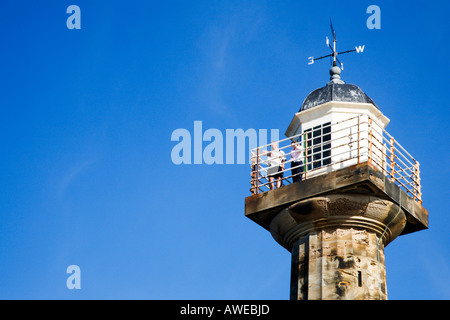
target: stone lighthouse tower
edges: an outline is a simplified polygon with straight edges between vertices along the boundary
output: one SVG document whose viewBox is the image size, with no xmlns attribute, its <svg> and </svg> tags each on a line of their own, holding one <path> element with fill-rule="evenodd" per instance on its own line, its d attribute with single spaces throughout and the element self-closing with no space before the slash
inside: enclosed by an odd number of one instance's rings
<svg viewBox="0 0 450 320">
<path fill-rule="evenodd" d="M 340 78 L 341 69 L 335 64 L 330 71 L 330 81 L 323 87 L 312 91 L 305 99 L 287 129 L 285 139 L 254 149 L 251 170 L 251 195 L 245 199 L 245 215 L 270 232 L 274 239 L 292 254 L 290 298 L 296 300 L 387 299 L 386 275 L 384 250 L 387 245 L 399 236 L 428 228 L 428 213 L 422 205 L 419 163 L 386 130 L 389 120 L 375 103 L 358 86 L 346 83 Z"/>
</svg>

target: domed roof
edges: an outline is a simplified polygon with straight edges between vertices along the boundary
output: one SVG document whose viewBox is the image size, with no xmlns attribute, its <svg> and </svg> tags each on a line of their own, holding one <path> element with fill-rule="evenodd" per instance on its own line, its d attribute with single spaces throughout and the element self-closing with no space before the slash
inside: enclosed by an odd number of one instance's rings
<svg viewBox="0 0 450 320">
<path fill-rule="evenodd" d="M 371 98 L 366 95 L 358 86 L 351 84 L 347 84 L 339 78 L 340 70 L 337 66 L 330 69 L 331 81 L 324 87 L 312 91 L 305 99 L 299 111 L 307 110 L 330 101 L 337 101 L 361 103 L 369 103 L 374 105 L 378 110 L 378 107 Z"/>
</svg>

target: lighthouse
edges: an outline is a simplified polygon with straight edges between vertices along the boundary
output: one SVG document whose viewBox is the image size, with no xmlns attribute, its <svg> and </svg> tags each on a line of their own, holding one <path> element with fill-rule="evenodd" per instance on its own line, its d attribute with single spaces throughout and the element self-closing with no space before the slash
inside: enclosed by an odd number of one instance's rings
<svg viewBox="0 0 450 320">
<path fill-rule="evenodd" d="M 330 77 L 324 86 L 308 94 L 288 125 L 285 139 L 255 148 L 252 152 L 251 179 L 251 194 L 245 198 L 245 215 L 270 233 L 274 240 L 291 253 L 291 267 L 290 300 L 387 300 L 387 288 L 384 250 L 397 237 L 428 228 L 428 212 L 422 205 L 422 195 L 419 163 L 386 129 L 390 120 L 372 99 L 356 85 L 346 83 L 341 78 L 341 70 L 335 60 L 330 70 Z M 330 56 L 336 58 L 338 54 L 334 51 Z"/>
</svg>

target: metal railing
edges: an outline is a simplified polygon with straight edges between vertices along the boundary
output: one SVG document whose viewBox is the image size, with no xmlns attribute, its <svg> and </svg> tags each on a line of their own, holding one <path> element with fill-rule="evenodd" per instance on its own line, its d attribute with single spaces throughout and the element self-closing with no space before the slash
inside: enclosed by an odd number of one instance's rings
<svg viewBox="0 0 450 320">
<path fill-rule="evenodd" d="M 395 139 L 367 115 L 360 115 L 339 122 L 328 123 L 305 130 L 301 133 L 251 150 L 251 193 L 256 194 L 289 184 L 360 163 L 366 162 L 382 172 L 392 181 L 421 204 L 422 195 L 421 190 L 419 164 Z M 293 148 L 293 142 L 300 146 L 300 156 Z M 294 153 L 298 158 L 293 159 Z"/>
</svg>

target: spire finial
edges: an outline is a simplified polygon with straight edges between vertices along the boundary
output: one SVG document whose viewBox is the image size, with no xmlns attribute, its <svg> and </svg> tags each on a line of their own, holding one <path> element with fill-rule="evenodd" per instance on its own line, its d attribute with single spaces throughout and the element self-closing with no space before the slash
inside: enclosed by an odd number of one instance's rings
<svg viewBox="0 0 450 320">
<path fill-rule="evenodd" d="M 341 78 L 340 76 L 341 70 L 338 66 L 332 66 L 330 70 L 330 83 L 344 84 L 345 83 Z"/>
</svg>

